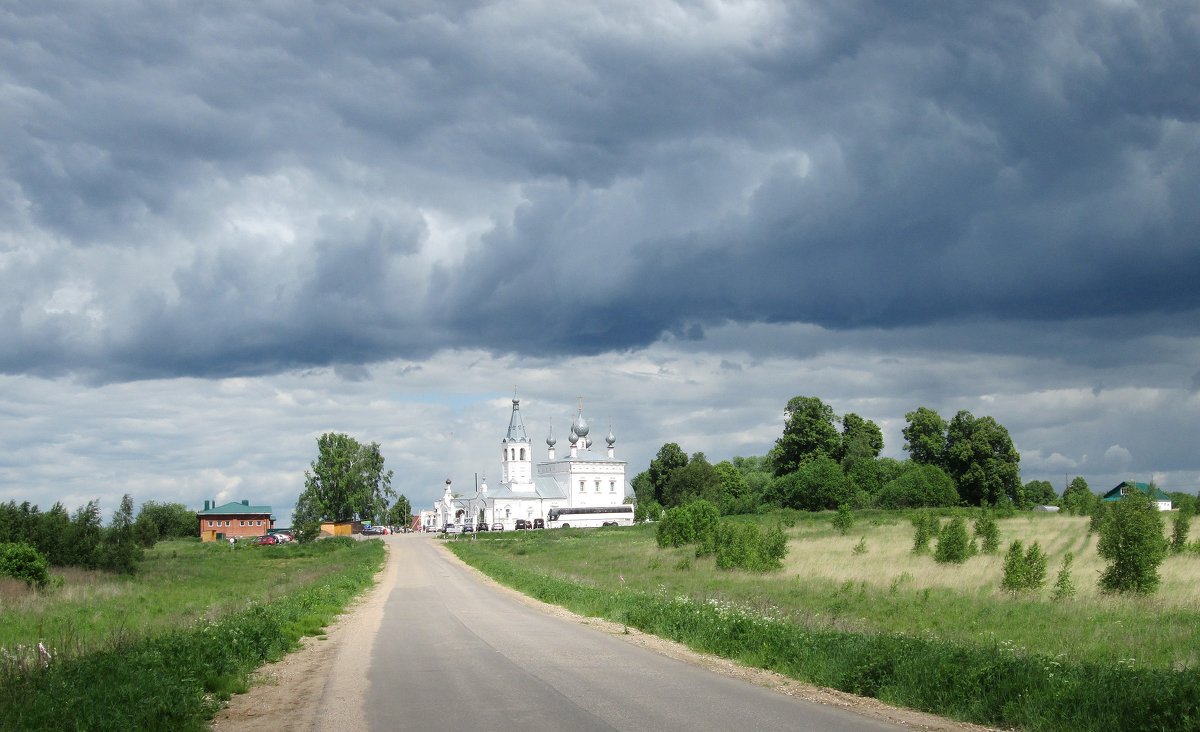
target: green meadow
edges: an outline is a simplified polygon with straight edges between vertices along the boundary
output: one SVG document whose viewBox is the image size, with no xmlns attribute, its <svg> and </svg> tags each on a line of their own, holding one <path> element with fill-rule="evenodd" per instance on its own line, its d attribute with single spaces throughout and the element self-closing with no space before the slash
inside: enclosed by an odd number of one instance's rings
<svg viewBox="0 0 1200 732">
<path fill-rule="evenodd" d="M 71 569 L 56 571 L 62 579 L 41 592 L 17 582 L 0 582 L 0 729 L 204 729 L 223 699 L 247 689 L 252 670 L 294 648 L 302 636 L 318 635 L 355 595 L 371 585 L 384 557 L 383 542 L 336 539 L 302 545 L 252 547 L 182 541 L 161 542 L 151 549 L 134 577 Z M 39 642 L 50 651 L 49 661 L 38 653 Z"/>
<path fill-rule="evenodd" d="M 846 535 L 833 528 L 832 514 L 780 513 L 735 519 L 787 525 L 789 551 L 781 571 L 764 574 L 716 569 L 713 557 L 696 558 L 694 546 L 659 549 L 652 525 L 613 529 L 507 533 L 451 542 L 452 549 L 467 561 L 529 594 L 677 639 L 695 647 L 784 672 L 801 679 L 969 721 L 1028 729 L 1184 729 L 1200 727 L 1200 597 L 1200 555 L 1193 552 L 1169 556 L 1160 568 L 1161 589 L 1149 597 L 1099 594 L 1095 581 L 1104 566 L 1086 518 L 1044 514 L 1023 514 L 1000 520 L 1001 552 L 974 556 L 961 565 L 936 563 L 930 554 L 912 554 L 913 527 L 904 513 L 862 511 Z M 1041 590 L 1013 595 L 1000 589 L 1004 550 L 1013 539 L 1039 543 L 1048 555 L 1047 580 Z M 1077 592 L 1072 599 L 1052 600 L 1052 588 L 1064 554 L 1074 554 L 1071 576 Z M 1112 704 L 1112 694 L 1149 684 L 1155 688 L 1144 709 L 1133 703 Z M 977 678 L 979 690 L 961 683 Z"/>
</svg>

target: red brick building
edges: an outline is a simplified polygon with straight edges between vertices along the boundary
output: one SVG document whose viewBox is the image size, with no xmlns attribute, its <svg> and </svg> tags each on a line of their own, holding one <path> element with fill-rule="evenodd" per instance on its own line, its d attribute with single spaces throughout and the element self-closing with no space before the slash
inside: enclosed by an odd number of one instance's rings
<svg viewBox="0 0 1200 732">
<path fill-rule="evenodd" d="M 206 542 L 232 538 L 264 536 L 273 528 L 275 520 L 272 514 L 270 506 L 251 506 L 247 500 L 216 506 L 214 501 L 205 500 L 204 510 L 197 512 L 199 523 L 199 534 L 202 540 Z"/>
</svg>

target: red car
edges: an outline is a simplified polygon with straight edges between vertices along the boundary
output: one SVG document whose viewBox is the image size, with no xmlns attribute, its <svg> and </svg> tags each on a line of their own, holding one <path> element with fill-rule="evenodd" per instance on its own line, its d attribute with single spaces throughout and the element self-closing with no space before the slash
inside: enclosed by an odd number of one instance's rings
<svg viewBox="0 0 1200 732">
<path fill-rule="evenodd" d="M 276 536 L 268 534 L 254 538 L 251 542 L 252 545 L 273 545 L 281 543 Z"/>
</svg>

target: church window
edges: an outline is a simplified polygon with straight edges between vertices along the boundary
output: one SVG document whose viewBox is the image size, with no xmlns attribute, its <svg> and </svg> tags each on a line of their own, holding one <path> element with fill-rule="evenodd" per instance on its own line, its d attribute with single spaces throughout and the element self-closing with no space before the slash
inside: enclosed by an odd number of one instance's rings
<svg viewBox="0 0 1200 732">
<path fill-rule="evenodd" d="M 520 460 L 523 461 L 526 459 L 526 454 L 525 449 L 523 446 L 520 450 Z"/>
<path fill-rule="evenodd" d="M 594 486 L 595 492 L 599 493 L 600 491 L 600 482 L 598 479 L 594 481 Z"/>
<path fill-rule="evenodd" d="M 585 483 L 582 479 L 579 482 L 579 489 L 581 493 L 585 491 Z"/>
<path fill-rule="evenodd" d="M 610 481 L 610 493 L 615 493 L 615 481 Z"/>
</svg>

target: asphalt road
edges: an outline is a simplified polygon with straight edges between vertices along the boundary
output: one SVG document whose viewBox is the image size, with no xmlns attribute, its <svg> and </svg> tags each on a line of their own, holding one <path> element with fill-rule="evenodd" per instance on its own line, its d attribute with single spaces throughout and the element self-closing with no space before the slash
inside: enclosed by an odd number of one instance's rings
<svg viewBox="0 0 1200 732">
<path fill-rule="evenodd" d="M 400 563 L 396 583 L 384 606 L 382 622 L 372 648 L 365 702 L 366 725 L 372 730 L 416 729 L 556 731 L 565 730 L 738 730 L 799 730 L 844 731 L 904 729 L 841 709 L 798 700 L 743 681 L 722 676 L 639 647 L 576 622 L 550 616 L 478 581 L 433 545 L 434 539 L 423 535 L 399 535 L 388 540 Z"/>
</svg>

